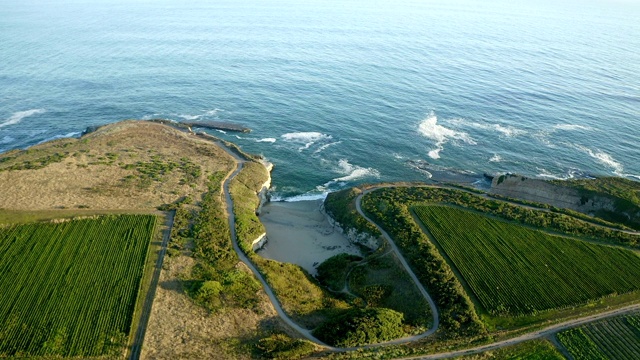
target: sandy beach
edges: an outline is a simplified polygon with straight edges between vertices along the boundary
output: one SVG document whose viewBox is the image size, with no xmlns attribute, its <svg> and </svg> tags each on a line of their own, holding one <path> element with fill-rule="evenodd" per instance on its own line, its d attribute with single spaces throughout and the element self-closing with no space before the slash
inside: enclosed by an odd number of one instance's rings
<svg viewBox="0 0 640 360">
<path fill-rule="evenodd" d="M 316 273 L 316 266 L 332 256 L 342 253 L 361 255 L 358 247 L 350 243 L 346 237 L 338 230 L 329 224 L 326 216 L 321 210 L 322 199 L 312 201 L 286 202 L 275 202 L 267 203 L 263 208 L 260 218 L 266 229 L 268 240 L 264 247 L 257 252 L 260 256 L 278 261 L 298 264 L 314 276 Z"/>
</svg>

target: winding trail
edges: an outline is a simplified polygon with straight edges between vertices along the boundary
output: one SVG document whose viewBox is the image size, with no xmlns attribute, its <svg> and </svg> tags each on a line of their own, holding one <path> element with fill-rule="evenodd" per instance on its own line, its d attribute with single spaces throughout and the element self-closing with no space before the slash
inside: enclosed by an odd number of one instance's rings
<svg viewBox="0 0 640 360">
<path fill-rule="evenodd" d="M 220 147 L 233 157 L 236 162 L 236 169 L 223 180 L 223 188 L 226 204 L 226 208 L 233 247 L 240 260 L 248 266 L 260 282 L 278 315 L 285 323 L 298 332 L 306 339 L 332 352 L 345 352 L 391 345 L 396 345 L 414 342 L 434 334 L 439 326 L 439 313 L 435 303 L 410 267 L 389 235 L 374 222 L 364 214 L 361 208 L 361 200 L 363 195 L 381 188 L 397 186 L 393 185 L 386 185 L 370 188 L 362 192 L 356 199 L 356 208 L 359 214 L 378 228 L 409 275 L 412 279 L 422 295 L 429 303 L 434 319 L 433 326 L 426 332 L 418 335 L 402 338 L 387 342 L 349 348 L 340 348 L 329 346 L 312 335 L 312 331 L 304 328 L 297 324 L 287 315 L 270 287 L 260 272 L 239 247 L 235 227 L 235 218 L 233 210 L 233 202 L 229 189 L 230 183 L 244 167 L 245 161 L 233 151 L 220 142 L 216 142 Z M 441 359 L 474 354 L 497 349 L 548 336 L 564 330 L 591 322 L 640 310 L 640 304 L 635 304 L 624 307 L 556 324 L 509 339 L 471 348 L 434 354 L 396 358 L 405 360 L 430 359 Z"/>
<path fill-rule="evenodd" d="M 362 196 L 378 188 L 374 188 L 362 192 L 356 199 L 356 209 L 360 215 L 364 217 L 369 222 L 375 226 L 381 233 L 404 268 L 409 275 L 421 294 L 429 304 L 433 317 L 433 326 L 427 332 L 414 336 L 414 340 L 418 340 L 431 335 L 435 333 L 439 326 L 439 313 L 435 303 L 406 261 L 399 250 L 395 243 L 386 231 L 385 231 L 368 217 L 366 215 L 361 208 L 361 204 Z"/>
<path fill-rule="evenodd" d="M 439 324 L 439 318 L 435 304 L 421 284 L 417 281 L 417 277 L 411 272 L 409 273 L 421 293 L 429 303 L 434 317 L 433 325 L 427 332 L 413 336 L 405 337 L 386 342 L 366 345 L 358 347 L 344 348 L 340 348 L 329 346 L 312 335 L 312 331 L 304 328 L 297 324 L 286 314 L 277 298 L 268 284 L 262 275 L 255 266 L 239 247 L 237 236 L 235 229 L 235 216 L 233 210 L 233 201 L 229 189 L 230 183 L 244 167 L 245 160 L 233 151 L 220 142 L 216 143 L 235 159 L 236 163 L 236 169 L 223 180 L 223 191 L 227 208 L 226 208 L 234 251 L 236 252 L 240 260 L 248 266 L 262 285 L 265 292 L 269 298 L 276 312 L 285 323 L 298 332 L 306 339 L 329 350 L 336 352 L 344 352 L 390 345 L 396 345 L 414 342 L 431 335 L 436 332 Z M 393 243 L 391 242 L 395 252 L 405 268 L 409 270 L 408 265 Z M 387 234 L 387 239 L 390 239 Z"/>
</svg>

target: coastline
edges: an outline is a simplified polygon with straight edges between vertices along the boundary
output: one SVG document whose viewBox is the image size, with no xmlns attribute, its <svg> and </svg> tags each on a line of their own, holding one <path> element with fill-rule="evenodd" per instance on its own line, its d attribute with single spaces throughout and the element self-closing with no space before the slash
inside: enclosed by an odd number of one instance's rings
<svg viewBox="0 0 640 360">
<path fill-rule="evenodd" d="M 357 255 L 361 255 L 360 249 L 349 241 L 335 225 L 330 222 L 328 216 L 320 210 L 323 200 L 308 200 L 292 202 L 270 202 L 264 205 L 260 216 L 260 220 L 266 228 L 268 240 L 261 249 L 257 251 L 258 256 L 278 261 L 292 263 L 299 265 L 312 275 L 316 275 L 316 267 L 328 258 L 341 253 L 347 253 Z"/>
</svg>

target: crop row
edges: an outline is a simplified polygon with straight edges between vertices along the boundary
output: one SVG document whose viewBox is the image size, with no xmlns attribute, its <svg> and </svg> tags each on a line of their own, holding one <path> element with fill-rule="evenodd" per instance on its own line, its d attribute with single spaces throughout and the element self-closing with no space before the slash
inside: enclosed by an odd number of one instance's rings
<svg viewBox="0 0 640 360">
<path fill-rule="evenodd" d="M 448 206 L 416 206 L 414 211 L 453 263 L 485 309 L 493 314 L 516 315 L 531 314 L 540 311 L 582 304 L 601 297 L 640 290 L 640 257 L 630 251 L 552 235 L 470 211 Z"/>
<path fill-rule="evenodd" d="M 0 230 L 0 356 L 97 356 L 121 351 L 130 329 L 133 313 L 151 237 L 155 231 L 156 217 L 147 215 L 121 215 L 56 223 L 25 224 Z"/>
<path fill-rule="evenodd" d="M 633 325 L 640 320 L 640 315 L 636 314 L 631 316 L 613 318 L 584 326 L 580 328 L 568 330 L 558 334 L 558 338 L 571 354 L 577 359 L 607 359 L 634 360 L 640 358 L 640 331 Z"/>
</svg>

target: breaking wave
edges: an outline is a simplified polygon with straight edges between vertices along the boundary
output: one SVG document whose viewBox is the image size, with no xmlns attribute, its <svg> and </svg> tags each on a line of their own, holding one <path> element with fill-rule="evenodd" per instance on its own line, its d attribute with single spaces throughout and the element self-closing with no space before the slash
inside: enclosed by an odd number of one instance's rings
<svg viewBox="0 0 640 360">
<path fill-rule="evenodd" d="M 308 149 L 317 142 L 331 140 L 333 136 L 317 132 L 296 132 L 292 133 L 287 133 L 280 136 L 284 141 L 296 143 L 303 144 L 297 151 L 302 151 Z"/>
<path fill-rule="evenodd" d="M 0 128 L 2 128 L 6 126 L 17 124 L 25 118 L 31 116 L 44 113 L 47 112 L 43 109 L 30 109 L 32 110 L 21 111 L 13 113 L 10 117 L 0 124 Z"/>
<path fill-rule="evenodd" d="M 502 161 L 502 157 L 500 155 L 496 154 L 494 154 L 489 160 L 489 162 L 500 162 Z"/>
<path fill-rule="evenodd" d="M 274 143 L 276 142 L 276 139 L 274 138 L 264 138 L 256 140 L 256 142 Z"/>
<path fill-rule="evenodd" d="M 70 132 L 70 133 L 58 135 L 45 139 L 37 143 L 38 144 L 40 144 L 59 139 L 66 138 L 78 137 L 83 133 L 81 132 Z"/>
<path fill-rule="evenodd" d="M 336 178 L 331 181 L 336 182 L 342 182 L 351 181 L 368 177 L 379 177 L 380 173 L 376 169 L 372 168 L 366 168 L 355 165 L 350 164 L 347 159 L 341 159 L 338 164 L 340 168 L 346 175 L 342 177 Z"/>
<path fill-rule="evenodd" d="M 456 119 L 451 122 L 464 127 L 467 127 L 484 130 L 491 130 L 497 132 L 506 137 L 513 137 L 523 135 L 528 132 L 525 130 L 519 129 L 512 126 L 504 126 L 500 124 L 482 123 L 474 122 L 470 122 L 463 119 Z"/>
<path fill-rule="evenodd" d="M 310 192 L 303 194 L 293 196 L 289 197 L 281 197 L 277 195 L 272 195 L 271 201 L 294 202 L 305 201 L 324 200 L 327 196 L 329 192 L 325 191 L 320 193 L 314 192 Z"/>
<path fill-rule="evenodd" d="M 624 168 L 622 164 L 614 159 L 612 156 L 598 149 L 594 150 L 580 145 L 573 145 L 578 149 L 586 153 L 598 162 L 605 166 L 610 168 L 614 170 L 614 174 L 621 176 L 624 170 Z"/>
<path fill-rule="evenodd" d="M 572 131 L 578 130 L 582 130 L 589 131 L 594 129 L 590 127 L 582 125 L 574 124 L 557 124 L 553 126 L 553 129 L 557 130 Z"/>
<path fill-rule="evenodd" d="M 418 131 L 422 136 L 435 141 L 436 149 L 432 150 L 428 152 L 429 157 L 436 159 L 440 158 L 439 152 L 444 149 L 443 145 L 451 140 L 458 140 L 473 145 L 477 144 L 467 133 L 453 130 L 437 124 L 437 116 L 432 111 L 418 126 Z"/>
<path fill-rule="evenodd" d="M 327 148 L 331 146 L 336 145 L 342 143 L 342 141 L 336 141 L 331 143 L 325 144 L 321 146 L 316 150 L 315 149 L 314 154 L 320 153 L 321 152 Z"/>
</svg>

